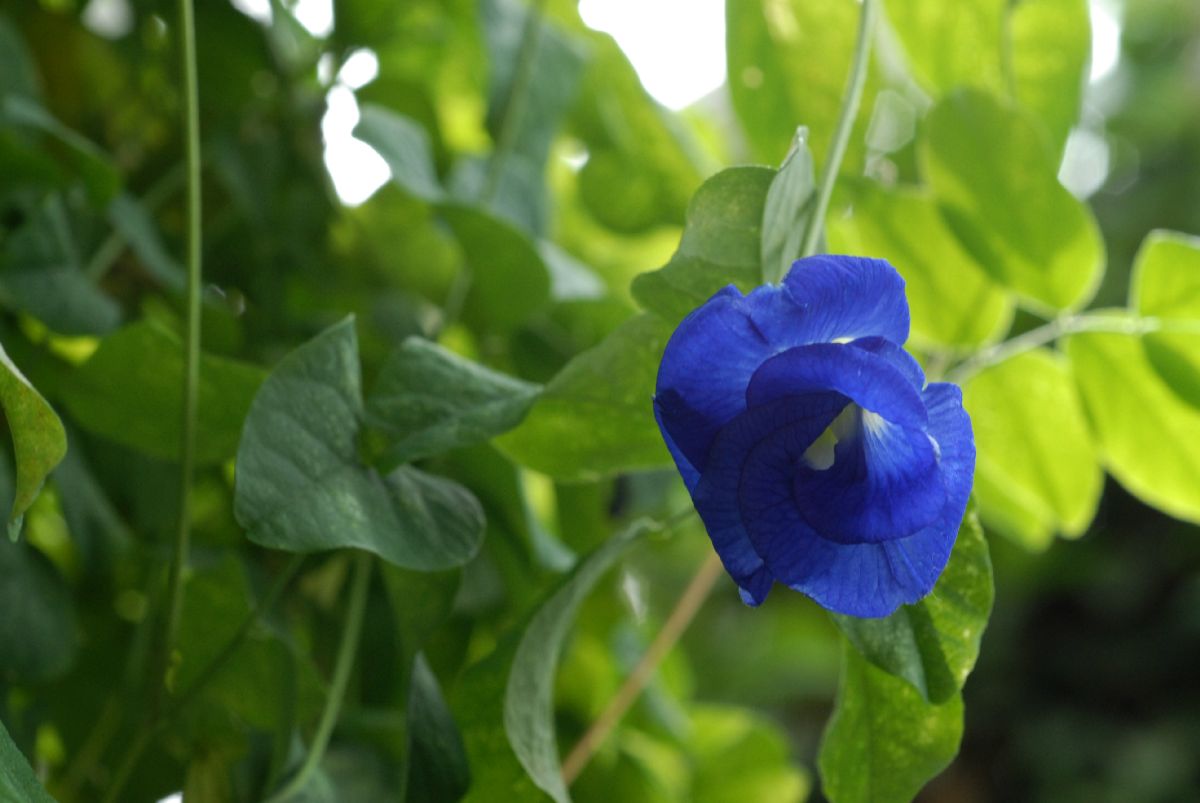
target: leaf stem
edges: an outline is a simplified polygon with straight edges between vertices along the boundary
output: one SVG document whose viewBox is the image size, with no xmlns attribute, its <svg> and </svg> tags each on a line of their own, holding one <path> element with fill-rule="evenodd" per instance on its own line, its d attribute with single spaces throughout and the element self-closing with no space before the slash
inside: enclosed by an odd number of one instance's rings
<svg viewBox="0 0 1200 803">
<path fill-rule="evenodd" d="M 826 212 L 855 122 L 865 86 L 877 0 L 863 0 L 851 70 L 835 132 L 823 167 L 814 208 L 802 241 L 801 256 L 806 257 L 815 254 L 820 244 Z"/>
<path fill-rule="evenodd" d="M 662 661 L 674 646 L 699 610 L 722 571 L 721 561 L 715 552 L 710 554 L 694 576 L 652 643 L 606 708 L 567 755 L 562 767 L 563 778 L 568 786 L 575 780 L 642 692 Z"/>
<path fill-rule="evenodd" d="M 1077 315 L 1060 317 L 1008 340 L 981 351 L 961 362 L 947 373 L 944 381 L 960 383 L 983 370 L 1018 355 L 1055 341 L 1065 335 L 1087 332 L 1102 332 L 1132 335 L 1146 334 L 1156 332 L 1171 332 L 1200 334 L 1200 322 L 1165 320 L 1155 317 L 1118 317 L 1108 313 L 1085 313 Z"/>
<path fill-rule="evenodd" d="M 197 674 L 191 684 L 169 703 L 161 715 L 151 718 L 135 739 L 118 769 L 104 799 L 107 803 L 116 801 L 151 740 L 215 678 L 219 671 L 234 654 L 262 616 L 273 607 L 299 570 L 304 561 L 305 555 L 294 555 L 263 596 L 247 614 L 232 637 L 222 648 Z"/>
<path fill-rule="evenodd" d="M 306 757 L 300 768 L 284 787 L 268 799 L 267 803 L 277 803 L 286 800 L 302 790 L 319 764 L 327 747 L 339 714 L 360 641 L 372 566 L 372 554 L 361 551 L 356 557 L 351 594 L 328 696 Z"/>
<path fill-rule="evenodd" d="M 183 600 L 182 576 L 188 560 L 191 520 L 191 488 L 193 479 L 199 378 L 201 277 L 201 170 L 196 35 L 192 0 L 179 0 L 181 55 L 184 89 L 184 124 L 186 159 L 186 325 L 179 491 L 179 515 L 173 554 L 167 581 L 167 606 L 157 671 L 149 681 L 159 689 L 174 646 Z M 157 701 L 159 692 L 155 692 L 153 699 Z"/>
</svg>

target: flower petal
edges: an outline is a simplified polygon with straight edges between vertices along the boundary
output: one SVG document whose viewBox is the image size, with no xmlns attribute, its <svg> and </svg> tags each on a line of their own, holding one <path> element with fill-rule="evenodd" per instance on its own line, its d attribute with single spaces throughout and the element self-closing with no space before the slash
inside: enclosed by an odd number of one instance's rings
<svg viewBox="0 0 1200 803">
<path fill-rule="evenodd" d="M 746 457 L 756 444 L 782 439 L 795 443 L 801 451 L 815 439 L 845 407 L 849 400 L 835 392 L 781 398 L 768 404 L 745 411 L 721 430 L 714 442 L 708 463 L 692 493 L 694 504 L 726 569 L 742 589 L 760 602 L 770 584 L 762 589 L 764 560 L 746 535 L 738 493 Z M 791 496 L 785 483 L 779 487 L 785 496 Z"/>
<path fill-rule="evenodd" d="M 929 417 L 928 432 L 938 445 L 939 455 L 939 466 L 947 496 L 947 518 L 960 521 L 965 511 L 973 484 L 976 452 L 970 418 L 963 406 L 961 389 L 957 385 L 946 383 L 935 383 L 928 386 L 923 394 Z"/>
<path fill-rule="evenodd" d="M 805 320 L 806 336 L 809 342 L 825 342 L 842 339 L 850 340 L 877 335 L 899 345 L 907 341 L 910 325 L 909 311 L 904 292 L 904 280 L 886 260 L 836 255 L 819 255 L 796 261 L 783 281 L 783 286 L 794 304 L 800 307 Z"/>
<path fill-rule="evenodd" d="M 849 345 L 880 356 L 907 377 L 918 391 L 922 390 L 925 385 L 925 375 L 919 363 L 901 347 L 884 338 L 878 337 L 867 337 L 851 341 Z"/>
</svg>

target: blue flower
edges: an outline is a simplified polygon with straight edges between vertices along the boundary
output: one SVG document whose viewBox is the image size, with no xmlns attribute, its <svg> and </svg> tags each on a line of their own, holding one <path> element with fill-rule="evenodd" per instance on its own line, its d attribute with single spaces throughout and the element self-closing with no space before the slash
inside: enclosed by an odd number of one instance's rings
<svg viewBox="0 0 1200 803">
<path fill-rule="evenodd" d="M 796 261 L 781 286 L 762 286 L 745 296 L 730 285 L 684 319 L 667 344 L 658 375 L 654 407 L 660 429 L 721 560 L 749 605 L 760 605 L 776 581 L 804 593 L 829 610 L 861 617 L 881 617 L 928 594 L 946 564 L 971 492 L 975 455 L 972 428 L 958 386 L 926 382 L 922 369 L 902 348 L 910 329 L 903 279 L 887 261 L 845 256 L 818 256 Z"/>
</svg>

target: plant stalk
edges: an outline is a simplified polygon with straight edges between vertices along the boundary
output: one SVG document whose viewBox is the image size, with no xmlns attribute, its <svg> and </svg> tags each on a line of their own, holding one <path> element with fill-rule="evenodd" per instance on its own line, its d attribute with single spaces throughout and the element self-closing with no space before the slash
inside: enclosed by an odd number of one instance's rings
<svg viewBox="0 0 1200 803">
<path fill-rule="evenodd" d="M 849 141 L 859 109 L 866 81 L 877 0 L 863 0 L 851 70 L 839 117 L 822 172 L 815 204 L 802 242 L 801 257 L 811 256 L 817 252 L 824 227 L 826 212 Z"/>
</svg>

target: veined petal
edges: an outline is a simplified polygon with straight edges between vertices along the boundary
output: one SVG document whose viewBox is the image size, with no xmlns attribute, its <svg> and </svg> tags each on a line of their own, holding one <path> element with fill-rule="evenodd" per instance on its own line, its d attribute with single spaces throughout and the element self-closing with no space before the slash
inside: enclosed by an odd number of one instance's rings
<svg viewBox="0 0 1200 803">
<path fill-rule="evenodd" d="M 849 345 L 879 356 L 885 360 L 909 379 L 915 388 L 919 391 L 925 387 L 925 375 L 919 363 L 901 347 L 882 337 L 867 337 L 851 341 Z"/>
<path fill-rule="evenodd" d="M 746 458 L 756 445 L 781 439 L 796 444 L 802 451 L 826 428 L 848 403 L 846 398 L 835 393 L 821 393 L 802 396 L 786 397 L 742 413 L 721 430 L 714 442 L 708 462 L 692 493 L 695 506 L 726 569 L 742 589 L 761 601 L 756 592 L 762 584 L 763 559 L 747 536 L 738 492 L 746 466 Z M 786 496 L 790 495 L 785 483 L 778 488 Z M 764 597 L 769 583 L 760 592 Z"/>
<path fill-rule="evenodd" d="M 783 281 L 783 286 L 793 303 L 802 310 L 809 342 L 822 342 L 879 336 L 899 345 L 907 341 L 910 325 L 909 311 L 904 292 L 904 280 L 888 262 L 880 259 L 835 255 L 819 255 L 796 261 Z"/>
<path fill-rule="evenodd" d="M 938 445 L 940 470 L 946 492 L 946 518 L 960 521 L 965 512 L 973 484 L 976 452 L 970 418 L 963 406 L 961 389 L 956 385 L 948 383 L 935 383 L 928 386 L 923 394 L 929 417 L 928 433 Z"/>
</svg>

